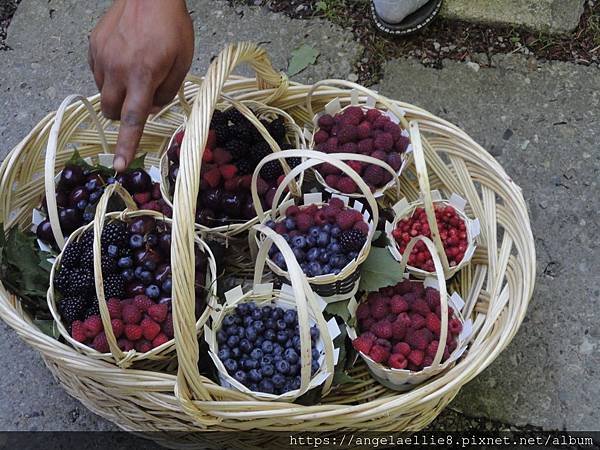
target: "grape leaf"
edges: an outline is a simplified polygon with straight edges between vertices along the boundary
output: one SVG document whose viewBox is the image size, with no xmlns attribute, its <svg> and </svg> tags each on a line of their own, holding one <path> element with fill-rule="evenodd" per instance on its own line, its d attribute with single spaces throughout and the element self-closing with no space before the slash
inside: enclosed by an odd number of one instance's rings
<svg viewBox="0 0 600 450">
<path fill-rule="evenodd" d="M 305 44 L 300 47 L 294 50 L 288 66 L 288 75 L 293 76 L 301 72 L 306 69 L 310 65 L 315 64 L 320 52 L 314 48 Z"/>
<path fill-rule="evenodd" d="M 325 311 L 333 315 L 335 315 L 343 319 L 344 322 L 347 322 L 350 318 L 350 314 L 348 310 L 348 304 L 349 300 L 340 301 L 336 302 L 328 303 L 325 309 Z"/>
<path fill-rule="evenodd" d="M 45 334 L 56 339 L 60 336 L 58 329 L 54 320 L 46 320 L 34 319 L 34 324 Z"/>
<path fill-rule="evenodd" d="M 380 288 L 396 284 L 403 279 L 403 275 L 400 271 L 400 265 L 391 255 L 387 248 L 371 247 L 370 252 L 368 257 L 361 267 L 361 279 L 359 289 L 368 292 L 376 291 Z"/>
<path fill-rule="evenodd" d="M 146 153 L 145 153 L 140 156 L 134 159 L 128 167 L 129 170 L 145 169 L 145 161 Z"/>
</svg>

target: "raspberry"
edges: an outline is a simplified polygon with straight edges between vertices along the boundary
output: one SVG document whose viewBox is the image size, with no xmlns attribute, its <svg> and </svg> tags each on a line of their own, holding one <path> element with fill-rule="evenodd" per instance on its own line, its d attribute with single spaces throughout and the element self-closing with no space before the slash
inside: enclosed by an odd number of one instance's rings
<svg viewBox="0 0 600 450">
<path fill-rule="evenodd" d="M 168 313 L 168 305 L 164 303 L 160 304 L 155 304 L 149 307 L 147 313 L 149 316 L 157 322 L 160 323 L 164 322 Z"/>
<path fill-rule="evenodd" d="M 368 356 L 370 350 L 373 345 L 373 341 L 371 339 L 364 337 L 366 336 L 361 335 L 356 339 L 352 341 L 352 344 L 354 348 L 355 349 L 359 352 L 363 353 Z"/>
<path fill-rule="evenodd" d="M 369 331 L 374 324 L 376 322 L 374 318 L 370 317 L 367 318 L 362 320 L 360 324 L 361 326 L 361 330 L 364 331 Z"/>
<path fill-rule="evenodd" d="M 315 212 L 314 219 L 314 221 L 315 225 L 320 226 L 324 225 L 324 224 L 328 223 L 328 219 L 327 218 L 322 210 Z"/>
<path fill-rule="evenodd" d="M 138 192 L 140 193 L 136 193 L 132 196 L 137 205 L 141 205 L 147 203 L 151 200 L 152 200 L 152 196 L 151 192 Z"/>
<path fill-rule="evenodd" d="M 301 211 L 299 207 L 296 205 L 291 205 L 286 209 L 285 214 L 287 217 L 291 217 L 295 218 Z"/>
<path fill-rule="evenodd" d="M 233 158 L 230 152 L 222 148 L 216 148 L 213 152 L 213 160 L 218 166 L 227 164 L 231 162 Z"/>
<path fill-rule="evenodd" d="M 124 330 L 124 326 L 123 322 L 119 319 L 112 319 L 111 322 L 112 327 L 115 337 L 118 338 L 123 334 Z"/>
<path fill-rule="evenodd" d="M 364 118 L 364 113 L 359 106 L 351 106 L 344 110 L 343 115 L 343 121 L 348 124 L 351 124 L 355 126 L 359 125 Z"/>
<path fill-rule="evenodd" d="M 409 362 L 410 362 L 416 366 L 420 366 L 422 364 L 424 357 L 424 352 L 421 350 L 416 349 L 418 350 L 412 350 L 410 354 L 409 354 L 407 358 Z"/>
<path fill-rule="evenodd" d="M 141 353 L 145 353 L 151 350 L 152 346 L 151 342 L 145 339 L 141 339 L 135 343 L 135 350 Z"/>
<path fill-rule="evenodd" d="M 385 127 L 386 123 L 390 121 L 390 117 L 386 115 L 381 114 L 373 123 L 373 128 L 377 130 L 381 130 Z"/>
<path fill-rule="evenodd" d="M 376 150 L 370 155 L 373 157 L 382 161 L 386 161 L 387 159 L 387 153 L 382 150 Z M 385 171 L 384 173 L 386 173 Z"/>
<path fill-rule="evenodd" d="M 433 338 L 432 334 L 429 330 L 425 329 L 419 329 L 406 335 L 406 342 L 410 345 L 412 349 L 425 350 Z"/>
<path fill-rule="evenodd" d="M 327 141 L 328 138 L 329 140 L 329 134 L 324 130 L 320 130 L 316 132 L 314 136 L 314 140 L 316 144 L 320 144 Z"/>
<path fill-rule="evenodd" d="M 392 338 L 393 332 L 392 328 L 392 324 L 387 320 L 382 320 L 376 323 L 371 327 L 371 331 L 380 338 L 384 339 L 388 339 Z"/>
<path fill-rule="evenodd" d="M 154 339 L 160 332 L 160 325 L 156 323 L 156 322 L 149 318 L 144 318 L 141 323 L 142 331 L 144 337 L 150 341 Z"/>
<path fill-rule="evenodd" d="M 394 141 L 392 136 L 390 133 L 384 132 L 375 137 L 374 144 L 375 148 L 379 150 L 384 150 L 382 151 L 388 152 L 392 149 L 394 145 Z"/>
<path fill-rule="evenodd" d="M 339 182 L 339 176 L 335 175 L 328 175 L 325 177 L 325 181 L 328 186 L 336 190 Z"/>
<path fill-rule="evenodd" d="M 92 345 L 92 347 L 101 353 L 108 353 L 110 350 L 110 348 L 105 334 L 103 330 L 94 338 Z"/>
<path fill-rule="evenodd" d="M 388 364 L 391 368 L 396 369 L 405 369 L 408 364 L 408 363 L 404 355 L 400 353 L 393 353 L 388 359 Z"/>
<path fill-rule="evenodd" d="M 159 333 L 152 341 L 152 347 L 154 348 L 158 347 L 163 344 L 169 341 L 170 339 L 163 333 Z"/>
<path fill-rule="evenodd" d="M 83 343 L 87 338 L 87 336 L 85 328 L 82 321 L 77 320 L 72 323 L 71 328 L 71 336 L 78 342 Z"/>
<path fill-rule="evenodd" d="M 221 179 L 221 173 L 218 168 L 214 168 L 212 169 L 207 171 L 203 174 L 203 178 L 208 184 L 211 188 L 215 188 L 219 186 Z"/>
<path fill-rule="evenodd" d="M 360 140 L 368 138 L 371 136 L 372 128 L 371 123 L 367 121 L 364 121 L 358 125 L 357 130 L 357 135 Z"/>
<path fill-rule="evenodd" d="M 416 299 L 410 306 L 411 311 L 415 312 L 423 316 L 424 317 L 428 315 L 431 311 L 426 301 L 422 299 Z"/>
<path fill-rule="evenodd" d="M 433 312 L 437 306 L 440 305 L 440 296 L 439 291 L 433 288 L 429 287 L 425 289 L 425 299 L 429 307 Z"/>
<path fill-rule="evenodd" d="M 412 311 L 409 315 L 411 322 L 411 323 L 410 327 L 416 330 L 423 328 L 425 325 L 425 318 L 421 315 L 417 313 L 412 313 Z"/>
<path fill-rule="evenodd" d="M 236 175 L 238 170 L 236 166 L 231 164 L 227 164 L 229 165 L 224 165 L 219 167 L 219 170 L 222 176 L 225 180 L 231 180 Z"/>
<path fill-rule="evenodd" d="M 118 347 L 122 350 L 122 351 L 127 352 L 133 349 L 134 349 L 134 344 L 129 340 L 125 338 L 119 338 L 117 342 Z"/>
<path fill-rule="evenodd" d="M 396 340 L 400 340 L 404 338 L 406 333 L 406 326 L 402 320 L 400 320 L 396 319 L 392 324 L 392 337 Z"/>
<path fill-rule="evenodd" d="M 333 165 L 328 163 L 324 163 L 320 165 L 319 166 L 319 172 L 323 175 L 337 175 L 341 173 L 340 169 L 339 169 Z"/>
<path fill-rule="evenodd" d="M 439 317 L 434 313 L 429 313 L 425 318 L 426 322 L 425 325 L 427 329 L 428 329 L 437 336 L 441 335 L 440 334 L 441 328 L 441 322 Z"/>
<path fill-rule="evenodd" d="M 409 137 L 401 135 L 396 141 L 394 147 L 396 151 L 400 153 L 404 153 L 408 147 L 410 143 Z"/>
<path fill-rule="evenodd" d="M 358 142 L 357 147 L 357 152 L 361 154 L 363 154 L 370 155 L 374 150 L 374 140 L 370 138 L 367 138 L 362 140 Z"/>
<path fill-rule="evenodd" d="M 413 291 L 412 290 L 411 284 L 409 280 L 404 280 L 395 286 L 394 287 L 394 292 L 397 294 L 402 295 Z"/>
<path fill-rule="evenodd" d="M 369 231 L 369 227 L 367 223 L 362 220 L 360 221 L 358 221 L 354 224 L 353 229 L 356 230 L 365 235 L 367 235 Z"/>
<path fill-rule="evenodd" d="M 132 305 L 127 305 L 123 306 L 122 311 L 122 316 L 124 323 L 129 324 L 138 324 L 142 317 L 140 309 L 136 305 L 130 304 Z"/>
<path fill-rule="evenodd" d="M 409 345 L 405 342 L 398 342 L 393 348 L 393 353 L 399 353 L 405 356 L 409 356 L 408 355 L 411 351 L 411 349 Z"/>
<path fill-rule="evenodd" d="M 390 152 L 387 157 L 386 162 L 396 171 L 400 170 L 400 169 L 402 165 L 402 158 L 399 153 L 394 152 Z"/>
<path fill-rule="evenodd" d="M 389 350 L 382 346 L 378 345 L 373 345 L 370 350 L 369 355 L 369 356 L 373 361 L 377 363 L 381 363 L 387 360 L 390 354 Z"/>
<path fill-rule="evenodd" d="M 350 167 L 359 174 L 360 174 L 363 168 L 363 164 L 359 161 L 352 160 L 347 162 L 347 165 Z"/>
<path fill-rule="evenodd" d="M 352 142 L 350 142 L 343 144 L 343 146 L 341 148 L 341 152 L 346 153 L 358 153 L 358 147 L 356 143 Z"/>
<path fill-rule="evenodd" d="M 310 227 L 312 227 L 314 223 L 313 217 L 310 215 L 305 213 L 301 213 L 296 216 L 296 225 L 299 231 L 304 232 L 308 231 Z"/>
<path fill-rule="evenodd" d="M 339 143 L 337 137 L 330 137 L 324 145 L 324 151 L 327 153 L 334 153 L 338 151 L 338 147 Z"/>
<path fill-rule="evenodd" d="M 389 308 L 387 302 L 383 298 L 379 298 L 370 303 L 370 311 L 371 315 L 374 319 L 379 320 L 386 316 L 389 312 Z"/>
<path fill-rule="evenodd" d="M 361 303 L 358 307 L 356 311 L 356 316 L 359 320 L 363 320 L 369 317 L 370 315 L 370 310 L 369 306 L 365 303 Z"/>
<path fill-rule="evenodd" d="M 356 183 L 349 177 L 342 176 L 339 180 L 337 189 L 341 192 L 348 194 L 351 194 L 357 191 L 357 187 Z"/>
<path fill-rule="evenodd" d="M 366 113 L 366 120 L 372 124 L 373 123 L 381 116 L 381 112 L 379 110 L 375 109 L 368 109 Z"/>
<path fill-rule="evenodd" d="M 156 304 L 148 297 L 146 295 L 140 294 L 141 295 L 136 295 L 133 300 L 133 305 L 135 305 L 140 311 L 145 312 L 152 306 Z M 133 323 L 138 323 L 139 321 L 139 320 L 135 322 Z"/>
<path fill-rule="evenodd" d="M 352 229 L 356 221 L 356 217 L 353 211 L 349 209 L 344 209 L 337 215 L 336 220 L 339 227 L 343 230 L 348 230 Z"/>
<path fill-rule="evenodd" d="M 162 329 L 166 336 L 170 338 L 174 337 L 173 321 L 172 314 L 168 313 L 166 318 L 164 322 L 162 324 Z"/>
<path fill-rule="evenodd" d="M 422 364 L 424 368 L 427 367 L 431 366 L 433 362 L 433 357 L 428 356 L 426 355 L 423 360 L 423 362 Z"/>
<path fill-rule="evenodd" d="M 453 318 L 453 319 L 449 321 L 449 328 L 450 332 L 454 335 L 460 334 L 462 330 L 462 325 L 459 319 L 455 318 Z"/>
<path fill-rule="evenodd" d="M 439 342 L 436 340 L 432 340 L 427 347 L 426 351 L 426 355 L 428 356 L 435 357 L 436 351 L 437 353 Z"/>
<path fill-rule="evenodd" d="M 208 133 L 206 147 L 210 149 L 214 149 L 216 144 L 216 140 L 217 140 L 215 131 L 210 129 Z"/>
<path fill-rule="evenodd" d="M 319 127 L 326 129 L 330 129 L 334 124 L 334 120 L 332 116 L 328 114 L 327 114 L 320 116 L 317 123 Z"/>
<path fill-rule="evenodd" d="M 206 147 L 202 155 L 202 162 L 206 163 L 210 163 L 213 162 L 214 158 L 213 157 L 213 150 L 207 147 Z"/>
<path fill-rule="evenodd" d="M 384 175 L 385 170 L 382 167 L 374 165 L 369 165 L 365 170 L 363 177 L 366 183 L 371 184 L 375 186 L 379 186 L 383 183 Z"/>
<path fill-rule="evenodd" d="M 367 331 L 363 333 L 362 334 L 361 336 L 365 338 L 370 340 L 370 341 L 374 342 L 378 339 L 377 338 L 372 332 L 368 331 Z"/>
<path fill-rule="evenodd" d="M 401 295 L 395 295 L 391 298 L 390 303 L 390 308 L 391 312 L 395 314 L 399 314 L 408 310 L 408 304 Z"/>
<path fill-rule="evenodd" d="M 107 302 L 107 306 L 109 313 L 111 319 L 120 319 L 122 316 L 122 306 L 120 300 L 116 298 L 110 298 Z"/>
<path fill-rule="evenodd" d="M 103 326 L 101 318 L 99 315 L 92 315 L 86 319 L 83 323 L 85 333 L 88 338 L 93 338 L 99 334 L 103 330 Z"/>
<path fill-rule="evenodd" d="M 132 324 L 128 324 L 124 326 L 124 333 L 128 340 L 132 341 L 136 341 L 142 338 L 143 334 L 142 327 L 139 325 Z"/>
</svg>

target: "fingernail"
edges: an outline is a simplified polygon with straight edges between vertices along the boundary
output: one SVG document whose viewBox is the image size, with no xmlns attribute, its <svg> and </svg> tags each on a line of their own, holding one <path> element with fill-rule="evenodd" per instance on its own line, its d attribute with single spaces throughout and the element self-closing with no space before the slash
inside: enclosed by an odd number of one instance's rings
<svg viewBox="0 0 600 450">
<path fill-rule="evenodd" d="M 125 159 L 122 156 L 118 155 L 114 157 L 113 164 L 114 169 L 118 172 L 120 172 L 126 169 L 126 163 Z"/>
</svg>

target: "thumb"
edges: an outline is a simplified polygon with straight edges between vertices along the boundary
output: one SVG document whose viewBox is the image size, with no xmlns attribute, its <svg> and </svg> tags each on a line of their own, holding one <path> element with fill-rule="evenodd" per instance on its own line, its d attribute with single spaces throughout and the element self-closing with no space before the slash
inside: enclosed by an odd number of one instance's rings
<svg viewBox="0 0 600 450">
<path fill-rule="evenodd" d="M 136 86 L 128 88 L 121 112 L 121 120 L 113 164 L 114 169 L 118 172 L 124 171 L 132 161 L 136 153 L 152 104 L 154 93 L 150 85 L 141 83 Z"/>
</svg>

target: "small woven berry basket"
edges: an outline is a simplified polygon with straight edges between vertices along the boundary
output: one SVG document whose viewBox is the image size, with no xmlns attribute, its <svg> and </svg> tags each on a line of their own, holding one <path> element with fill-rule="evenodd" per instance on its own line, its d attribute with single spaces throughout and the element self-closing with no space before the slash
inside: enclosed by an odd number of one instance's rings
<svg viewBox="0 0 600 450">
<path fill-rule="evenodd" d="M 292 401 L 312 389 L 322 386 L 322 391 L 325 395 L 331 387 L 334 372 L 335 358 L 339 351 L 334 352 L 333 341 L 340 331 L 334 318 L 326 322 L 322 312 L 326 304 L 316 296 L 308 284 L 289 246 L 282 237 L 264 225 L 254 225 L 254 229 L 264 236 L 263 243 L 258 254 L 255 269 L 253 288 L 244 294 L 240 285 L 225 294 L 226 301 L 223 306 L 215 309 L 204 329 L 204 337 L 210 349 L 209 354 L 216 366 L 222 386 L 231 387 L 262 401 Z M 217 338 L 219 330 L 223 330 L 223 318 L 235 311 L 237 305 L 253 302 L 258 306 L 270 305 L 297 312 L 300 342 L 300 387 L 278 395 L 251 390 L 230 374 L 218 356 L 220 346 Z M 272 283 L 260 284 L 269 248 L 274 244 L 279 248 L 289 265 L 291 285 L 283 284 L 280 289 L 274 290 Z M 319 353 L 319 368 L 315 373 L 311 373 L 312 362 L 311 329 L 314 325 L 320 331 L 315 347 Z"/>
<path fill-rule="evenodd" d="M 217 110 L 224 112 L 234 108 L 245 117 L 267 143 L 273 152 L 278 152 L 282 149 L 265 127 L 261 120 L 283 118 L 286 130 L 286 139 L 293 148 L 306 148 L 306 142 L 302 131 L 289 114 L 282 110 L 254 101 L 239 101 L 223 95 L 223 102 L 217 106 Z M 218 240 L 225 241 L 233 237 L 243 236 L 258 221 L 257 217 L 247 220 L 213 227 L 200 223 L 196 223 L 196 227 L 202 234 Z M 160 170 L 162 178 L 161 187 L 164 198 L 168 205 L 172 207 L 174 184 L 170 178 L 170 172 L 171 164 L 168 157 L 169 151 L 165 151 L 160 161 Z M 176 138 L 180 132 L 184 131 L 187 124 L 183 123 L 172 136 L 168 144 L 167 149 L 182 145 L 175 142 Z M 299 195 L 302 183 L 302 176 L 290 186 L 291 195 Z M 281 164 L 284 173 L 289 173 L 290 167 L 286 161 L 282 159 Z M 189 105 L 183 108 L 189 110 Z"/>
<path fill-rule="evenodd" d="M 308 281 L 317 294 L 329 303 L 348 299 L 355 295 L 358 289 L 360 281 L 360 266 L 368 256 L 372 238 L 379 220 L 379 211 L 376 201 L 368 187 L 357 173 L 343 161 L 356 157 L 348 154 L 325 154 L 320 152 L 310 151 L 287 150 L 280 153 L 270 155 L 258 165 L 253 177 L 252 192 L 259 220 L 263 224 L 271 220 L 276 224 L 283 222 L 286 218 L 286 212 L 290 206 L 295 205 L 304 208 L 313 205 L 320 207 L 327 205 L 320 192 L 304 194 L 303 201 L 293 199 L 283 200 L 280 204 L 280 199 L 288 183 L 304 171 L 324 162 L 336 168 L 353 180 L 360 189 L 366 205 L 357 198 L 352 199 L 343 195 L 334 194 L 334 197 L 340 199 L 346 206 L 359 212 L 368 226 L 368 231 L 364 245 L 360 249 L 358 255 L 341 268 L 337 274 L 331 273 L 315 276 L 309 276 Z M 279 158 L 287 158 L 301 155 L 306 156 L 306 160 L 291 171 L 281 183 L 275 195 L 270 212 L 265 212 L 260 205 L 256 188 L 256 179 L 261 167 L 270 161 Z M 393 169 L 384 162 L 365 155 L 356 155 L 361 161 L 370 163 L 381 167 L 393 176 L 397 192 L 400 192 L 400 182 Z M 267 261 L 268 266 L 277 276 L 289 280 L 288 272 L 276 264 L 270 257 Z M 261 241 L 257 238 L 257 244 L 262 245 Z"/>
<path fill-rule="evenodd" d="M 475 253 L 476 247 L 476 239 L 480 232 L 480 225 L 479 220 L 469 218 L 465 211 L 466 201 L 458 194 L 452 193 L 448 199 L 443 199 L 439 191 L 431 189 L 421 139 L 418 122 L 411 122 L 409 128 L 413 145 L 413 152 L 421 199 L 410 203 L 404 197 L 392 207 L 395 213 L 393 222 L 386 222 L 385 227 L 389 243 L 388 248 L 396 260 L 403 263 L 403 258 L 409 258 L 407 268 L 412 275 L 420 277 L 435 276 L 435 273 L 431 266 L 435 260 L 433 255 L 425 246 L 425 241 L 417 243 L 415 250 L 421 263 L 429 264 L 428 270 L 410 264 L 413 253 L 402 253 L 402 248 L 399 242 L 403 236 L 397 237 L 395 233 L 401 221 L 410 218 L 418 209 L 423 209 L 427 220 L 427 229 L 431 232 L 431 237 L 442 265 L 445 278 L 449 279 L 467 265 Z M 453 257 L 460 256 L 458 261 L 450 260 L 439 230 L 436 215 L 436 208 L 449 208 L 451 212 L 456 214 L 458 220 L 464 224 L 464 236 L 466 243 L 463 248 L 457 249 Z M 417 233 L 411 235 L 407 230 L 403 244 L 408 248 L 408 243 Z M 419 262 L 415 257 L 415 264 Z M 426 262 L 429 257 L 430 262 Z"/>
<path fill-rule="evenodd" d="M 412 151 L 405 112 L 386 98 L 367 88 L 339 80 L 324 80 L 313 84 L 307 95 L 307 108 L 312 117 L 312 133 L 305 128 L 305 134 L 310 137 L 310 148 L 315 149 L 328 153 L 351 153 L 357 156 L 352 160 L 364 162 L 357 157 L 363 154 L 370 155 L 376 155 L 393 167 L 398 178 L 410 160 L 410 155 Z M 359 119 L 370 128 L 358 145 L 353 143 L 349 149 L 341 142 L 331 148 L 330 141 L 322 141 L 326 138 L 338 141 L 342 139 L 339 127 L 343 127 L 342 123 L 332 123 L 327 132 L 319 125 L 323 123 L 324 115 L 332 121 L 353 109 L 362 111 L 364 118 Z M 390 142 L 385 151 L 381 149 L 378 154 L 368 148 L 362 149 L 360 144 L 364 142 L 369 142 L 368 147 L 373 147 L 378 141 L 374 131 L 369 131 L 376 121 L 367 118 L 370 111 L 379 113 L 380 120 L 394 133 Z M 336 86 L 351 86 L 349 96 L 335 97 L 325 105 L 323 111 L 313 115 L 313 95 L 317 90 Z M 394 188 L 396 177 L 390 177 L 388 173 L 382 171 L 377 177 L 385 176 L 376 186 L 372 186 L 373 196 L 378 199 L 384 196 L 387 190 Z M 315 179 L 329 192 L 354 197 L 362 196 L 359 192 L 346 192 L 330 185 L 326 181 L 321 168 L 314 168 Z M 362 177 L 366 183 L 370 183 L 369 176 L 363 172 Z M 353 128 L 359 125 L 354 123 Z"/>
<path fill-rule="evenodd" d="M 100 314 L 110 353 L 102 353 L 89 346 L 74 339 L 63 323 L 58 308 L 54 285 L 55 277 L 61 265 L 62 253 L 58 255 L 53 265 L 50 277 L 50 286 L 47 293 L 48 306 L 61 336 L 78 351 L 92 358 L 112 362 L 122 368 L 126 368 L 132 365 L 137 368 L 155 368 L 166 367 L 168 362 L 174 361 L 175 341 L 172 339 L 146 352 L 139 352 L 134 349 L 124 351 L 120 349 L 115 336 L 105 296 L 101 260 L 101 234 L 106 220 L 118 220 L 126 223 L 137 217 L 149 217 L 170 224 L 170 219 L 155 211 L 137 210 L 136 204 L 125 189 L 120 184 L 116 183 L 107 187 L 97 206 L 94 221 L 72 233 L 65 244 L 65 249 L 72 242 L 79 240 L 88 229 L 92 229 L 94 237 L 93 250 L 93 260 L 95 280 L 95 290 L 98 301 Z M 206 256 L 208 260 L 206 279 L 203 285 L 207 287 L 205 301 L 207 305 L 214 305 L 216 297 L 216 264 L 210 248 L 200 239 L 196 236 L 195 244 Z M 126 209 L 120 212 L 107 213 L 108 202 L 114 192 L 125 202 Z M 204 322 L 210 311 L 210 307 L 206 307 L 198 321 L 198 331 L 201 332 L 200 324 Z"/>
<path fill-rule="evenodd" d="M 399 391 L 406 391 L 434 376 L 439 374 L 454 365 L 466 350 L 472 331 L 472 323 L 470 319 L 465 321 L 461 310 L 466 304 L 456 292 L 451 297 L 448 294 L 441 261 L 437 253 L 433 242 L 427 238 L 420 236 L 412 239 L 407 247 L 406 251 L 408 255 L 418 241 L 422 241 L 433 255 L 437 278 L 428 278 L 412 282 L 423 285 L 423 291 L 428 288 L 439 292 L 440 318 L 440 324 L 439 335 L 434 335 L 438 342 L 450 342 L 450 335 L 449 318 L 452 314 L 461 324 L 461 332 L 455 339 L 455 347 L 450 354 L 445 354 L 445 346 L 438 344 L 430 365 L 423 364 L 423 368 L 419 370 L 397 369 L 373 360 L 373 358 L 361 351 L 357 352 L 365 362 L 374 378 L 388 388 Z M 358 305 L 354 298 L 349 301 L 348 309 L 355 322 Z M 354 341 L 358 336 L 357 328 L 348 325 L 348 336 Z M 401 263 L 400 274 L 405 272 L 407 258 Z M 404 356 L 408 362 L 412 356 L 408 352 L 408 344 Z M 421 357 L 424 349 L 420 349 L 418 356 Z M 405 279 L 409 279 L 409 274 L 405 273 Z"/>
</svg>

